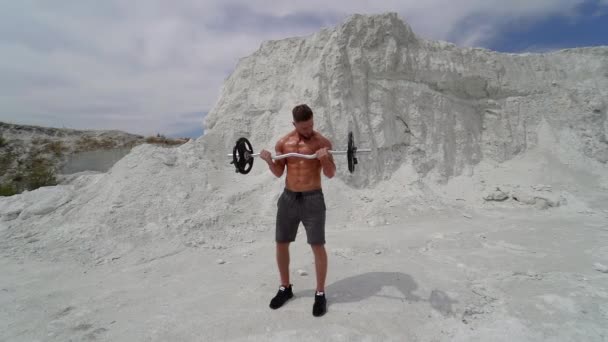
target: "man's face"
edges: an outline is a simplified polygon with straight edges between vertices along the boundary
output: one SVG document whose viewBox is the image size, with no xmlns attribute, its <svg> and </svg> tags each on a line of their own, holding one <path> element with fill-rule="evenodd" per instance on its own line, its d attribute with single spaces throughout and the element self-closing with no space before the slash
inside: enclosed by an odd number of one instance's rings
<svg viewBox="0 0 608 342">
<path fill-rule="evenodd" d="M 301 122 L 295 122 L 293 123 L 296 131 L 299 135 L 306 139 L 310 139 L 311 138 L 313 134 L 313 130 L 314 122 L 312 118 L 308 120 Z"/>
</svg>

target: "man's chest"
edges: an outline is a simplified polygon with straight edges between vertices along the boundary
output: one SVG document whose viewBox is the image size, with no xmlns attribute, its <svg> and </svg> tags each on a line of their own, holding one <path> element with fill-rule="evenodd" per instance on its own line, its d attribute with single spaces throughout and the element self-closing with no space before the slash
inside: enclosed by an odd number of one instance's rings
<svg viewBox="0 0 608 342">
<path fill-rule="evenodd" d="M 296 139 L 289 139 L 284 146 L 284 152 L 287 153 L 313 154 L 321 148 L 320 143 L 317 141 L 310 140 L 308 141 Z"/>
</svg>

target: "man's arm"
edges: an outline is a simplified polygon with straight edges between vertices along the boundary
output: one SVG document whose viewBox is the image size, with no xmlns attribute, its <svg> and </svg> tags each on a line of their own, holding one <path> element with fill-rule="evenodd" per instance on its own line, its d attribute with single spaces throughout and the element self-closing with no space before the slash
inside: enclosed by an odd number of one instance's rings
<svg viewBox="0 0 608 342">
<path fill-rule="evenodd" d="M 283 175 L 285 168 L 286 163 L 286 159 L 274 160 L 270 159 L 267 163 L 269 167 L 271 172 L 277 177 L 279 178 Z M 283 151 L 284 139 L 280 139 L 275 146 L 275 150 L 277 155 L 283 154 Z"/>
<path fill-rule="evenodd" d="M 323 172 L 326 177 L 331 178 L 335 176 L 336 168 L 332 155 L 328 152 L 321 152 L 321 157 L 319 158 L 322 168 Z M 328 139 L 324 139 L 323 150 L 327 151 L 332 149 L 332 144 Z"/>
</svg>

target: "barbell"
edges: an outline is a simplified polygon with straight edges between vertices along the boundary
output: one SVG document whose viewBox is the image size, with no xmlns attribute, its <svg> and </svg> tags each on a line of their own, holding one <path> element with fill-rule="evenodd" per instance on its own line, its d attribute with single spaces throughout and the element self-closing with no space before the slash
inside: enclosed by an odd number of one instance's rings
<svg viewBox="0 0 608 342">
<path fill-rule="evenodd" d="M 235 172 L 243 174 L 246 174 L 250 172 L 253 164 L 254 157 L 258 157 L 260 153 L 253 153 L 253 148 L 248 139 L 241 137 L 237 141 L 233 149 L 233 153 L 227 155 L 232 158 L 232 163 L 235 167 Z M 355 145 L 352 131 L 348 135 L 348 146 L 346 151 L 339 151 L 329 150 L 328 152 L 333 155 L 347 155 L 348 169 L 352 174 L 355 170 L 355 165 L 358 164 L 357 153 L 367 153 L 371 152 L 371 149 L 358 149 Z M 308 159 L 316 159 L 317 157 L 316 153 L 311 155 L 296 153 L 287 153 L 270 157 L 274 160 L 278 160 L 293 157 Z"/>
</svg>

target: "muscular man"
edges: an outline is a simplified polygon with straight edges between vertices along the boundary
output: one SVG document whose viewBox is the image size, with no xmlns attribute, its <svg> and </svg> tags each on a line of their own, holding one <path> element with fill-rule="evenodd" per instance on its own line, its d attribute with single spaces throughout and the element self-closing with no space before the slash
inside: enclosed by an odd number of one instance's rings
<svg viewBox="0 0 608 342">
<path fill-rule="evenodd" d="M 278 201 L 278 207 L 276 223 L 276 259 L 280 275 L 281 285 L 277 294 L 270 302 L 270 308 L 275 309 L 280 307 L 288 300 L 293 297 L 292 286 L 289 273 L 289 244 L 295 240 L 298 227 L 301 221 L 307 233 L 307 242 L 311 245 L 315 260 L 317 284 L 313 309 L 313 316 L 322 316 L 327 310 L 324 288 L 327 271 L 327 256 L 325 248 L 325 215 L 326 209 L 321 184 L 321 171 L 327 178 L 333 178 L 336 170 L 332 155 L 328 152 L 332 147 L 331 142 L 313 129 L 313 112 L 306 104 L 296 106 L 292 111 L 294 130 L 279 140 L 275 146 L 276 154 L 296 153 L 307 154 L 317 154 L 317 159 L 306 159 L 294 157 L 273 161 L 270 152 L 262 150 L 259 157 L 267 162 L 272 173 L 277 177 L 281 177 L 287 167 L 286 186 Z"/>
</svg>

